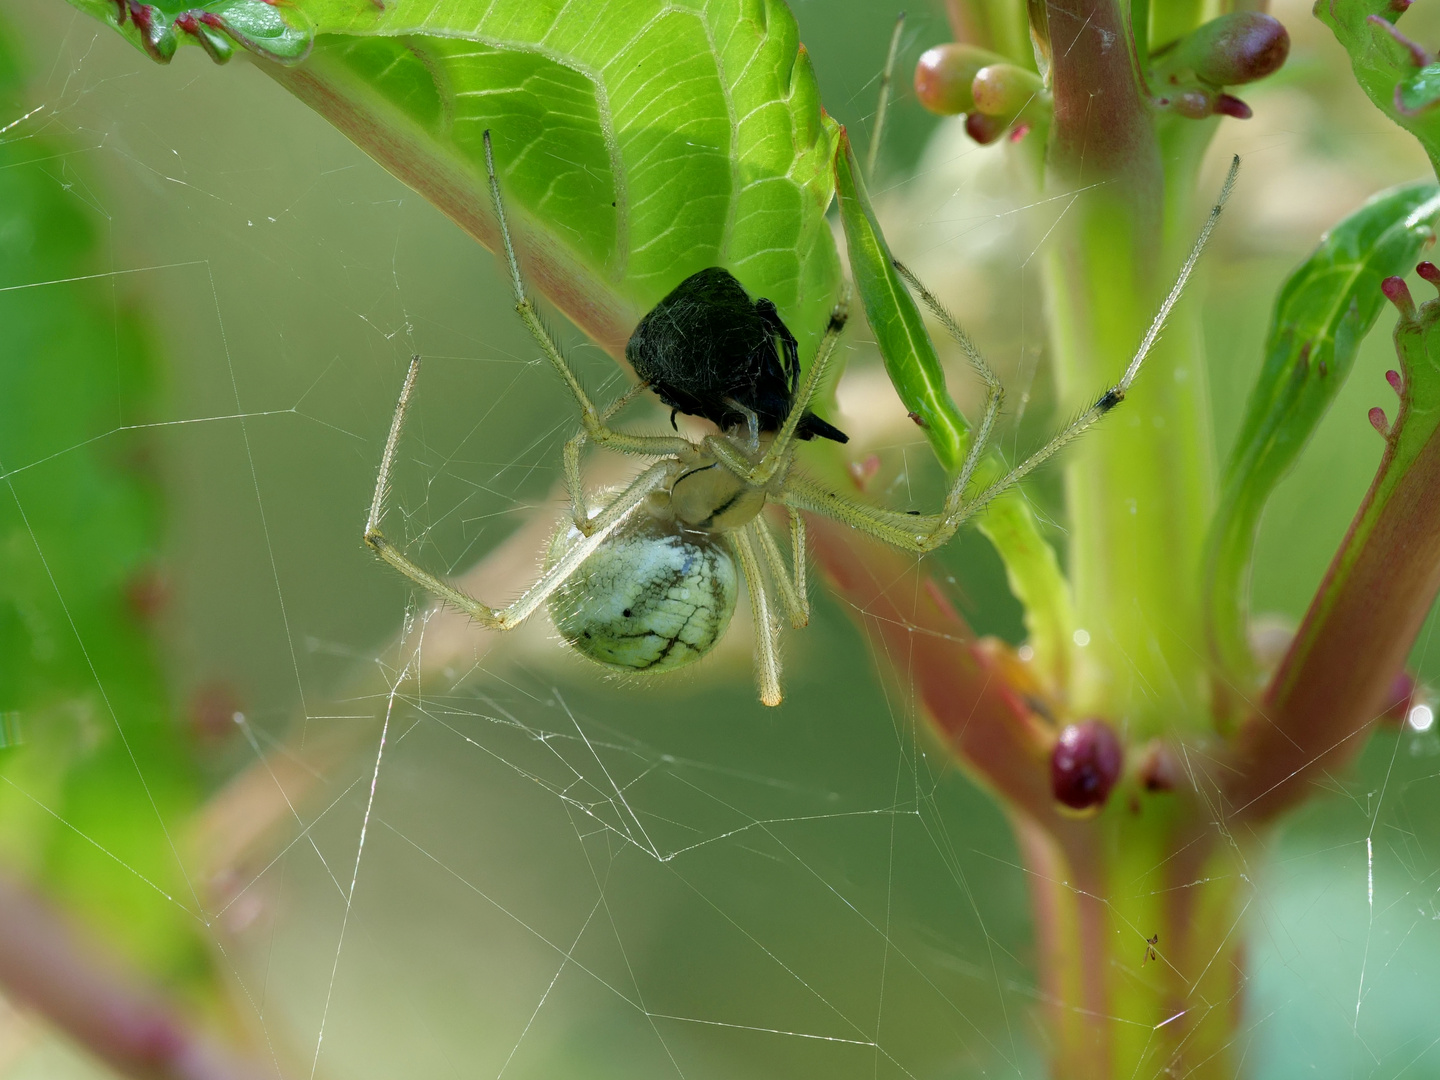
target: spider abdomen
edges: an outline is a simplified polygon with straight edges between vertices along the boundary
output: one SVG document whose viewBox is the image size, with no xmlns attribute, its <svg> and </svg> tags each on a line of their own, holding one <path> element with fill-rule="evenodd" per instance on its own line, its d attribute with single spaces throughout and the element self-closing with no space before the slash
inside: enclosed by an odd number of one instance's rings
<svg viewBox="0 0 1440 1080">
<path fill-rule="evenodd" d="M 729 551 L 707 533 L 683 532 L 672 523 L 642 512 L 605 542 L 551 596 L 548 607 L 558 632 L 585 657 L 612 668 L 656 673 L 683 667 L 708 653 L 728 627 L 737 600 L 738 572 Z M 552 560 L 579 536 L 572 525 L 558 532 L 550 547 Z"/>
</svg>

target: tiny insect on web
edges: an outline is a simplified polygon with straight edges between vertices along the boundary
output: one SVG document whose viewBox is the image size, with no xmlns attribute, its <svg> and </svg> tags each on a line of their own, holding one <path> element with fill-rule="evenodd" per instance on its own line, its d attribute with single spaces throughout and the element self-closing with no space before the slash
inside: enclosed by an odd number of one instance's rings
<svg viewBox="0 0 1440 1080">
<path fill-rule="evenodd" d="M 743 575 L 754 621 L 759 699 L 769 706 L 781 703 L 778 606 L 796 629 L 809 623 L 805 513 L 819 514 L 903 549 L 923 554 L 941 546 L 967 521 L 1123 401 L 1195 266 L 1235 181 L 1240 159 L 1234 159 L 1219 197 L 1169 293 L 1120 379 L 1048 443 L 973 496 L 966 498 L 975 469 L 986 452 L 1003 402 L 1003 387 L 961 326 L 905 267 L 896 267 L 961 347 L 987 388 L 985 408 L 970 447 L 938 513 L 913 514 L 877 507 L 806 477 L 794 469 L 797 442 L 811 435 L 841 435 L 809 410 L 824 383 L 848 312 L 843 301 L 835 306 L 803 383 L 784 351 L 793 338 L 764 300 L 755 302 L 774 361 L 763 355 L 751 381 L 717 380 L 684 355 L 649 356 L 651 377 L 667 380 L 660 396 L 674 408 L 689 408 L 725 427 L 697 442 L 677 435 L 633 435 L 610 428 L 608 421 L 650 385 L 641 381 L 606 408 L 596 407 L 543 324 L 522 280 L 506 218 L 488 130 L 483 135 L 488 178 L 519 316 L 578 403 L 582 429 L 566 443 L 562 460 L 572 519 L 554 535 L 540 578 L 508 607 L 493 608 L 418 566 L 380 531 L 398 446 L 420 368 L 419 356 L 410 363 L 384 450 L 363 539 L 378 555 L 412 580 L 491 630 L 512 630 L 546 604 L 561 636 L 583 655 L 615 670 L 658 673 L 682 667 L 708 654 L 728 628 Z M 588 442 L 625 455 L 656 459 L 593 512 L 583 485 L 580 460 Z M 791 551 L 787 561 L 763 511 L 768 502 L 787 508 Z"/>
</svg>

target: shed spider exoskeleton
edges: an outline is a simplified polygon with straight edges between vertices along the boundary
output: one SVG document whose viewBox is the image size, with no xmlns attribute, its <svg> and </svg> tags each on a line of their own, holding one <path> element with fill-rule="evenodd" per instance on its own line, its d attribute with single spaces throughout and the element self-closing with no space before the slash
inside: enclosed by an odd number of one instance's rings
<svg viewBox="0 0 1440 1080">
<path fill-rule="evenodd" d="M 836 306 L 802 385 L 791 353 L 793 340 L 767 300 L 754 303 L 770 332 L 776 363 L 749 361 L 755 384 L 716 383 L 714 368 L 668 362 L 663 396 L 673 407 L 676 400 L 728 427 L 697 442 L 677 435 L 635 435 L 612 430 L 606 422 L 650 384 L 641 381 L 604 410 L 594 405 L 544 326 L 523 284 L 506 219 L 488 131 L 484 135 L 487 173 L 519 315 L 581 407 L 582 428 L 564 447 L 564 474 L 573 513 L 552 540 L 541 577 L 507 608 L 492 608 L 421 568 L 385 538 L 380 528 L 401 431 L 419 371 L 419 356 L 411 361 L 388 436 L 363 537 L 379 556 L 417 583 L 490 629 L 512 630 L 547 602 L 558 631 L 582 654 L 613 669 L 662 673 L 704 656 L 726 632 L 738 595 L 737 562 L 749 589 L 757 643 L 757 673 L 762 703 L 781 703 L 778 627 L 772 588 L 794 628 L 809 622 L 804 512 L 821 514 L 901 548 L 923 554 L 945 544 L 965 522 L 1122 401 L 1197 261 L 1233 183 L 1238 159 L 1187 260 L 1123 376 L 1045 446 L 968 500 L 964 496 L 990 439 L 1004 390 L 965 332 L 906 268 L 896 267 L 963 349 L 987 389 L 986 406 L 967 455 L 937 514 L 887 511 L 793 472 L 796 441 L 813 434 L 844 437 L 808 411 L 825 377 L 847 314 L 843 303 Z M 579 457 L 587 441 L 627 455 L 657 459 L 593 514 L 583 491 Z M 789 566 L 761 510 L 768 501 L 788 508 L 791 549 Z M 778 391 L 784 419 L 772 404 Z"/>
</svg>

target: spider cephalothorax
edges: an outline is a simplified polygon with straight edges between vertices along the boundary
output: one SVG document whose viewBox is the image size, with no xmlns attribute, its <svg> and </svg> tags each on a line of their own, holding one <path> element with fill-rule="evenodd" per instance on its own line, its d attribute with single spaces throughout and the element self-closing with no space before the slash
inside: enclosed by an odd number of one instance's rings
<svg viewBox="0 0 1440 1080">
<path fill-rule="evenodd" d="M 506 220 L 488 132 L 484 133 L 486 164 L 518 313 L 579 404 L 582 429 L 565 444 L 564 468 L 572 515 L 552 541 L 541 577 L 507 608 L 492 608 L 421 568 L 388 541 L 379 529 L 403 423 L 419 372 L 419 357 L 412 360 L 389 432 L 364 537 L 382 559 L 492 630 L 511 630 L 545 604 L 562 636 L 582 654 L 613 669 L 646 673 L 672 670 L 703 657 L 727 630 L 743 576 L 751 600 L 761 701 L 772 706 L 781 702 L 777 606 L 796 628 L 808 623 L 805 514 L 819 514 L 903 549 L 924 553 L 945 544 L 962 524 L 1123 400 L 1220 215 L 1217 204 L 1171 292 L 1121 379 L 1041 449 L 967 499 L 970 480 L 987 448 L 1003 397 L 1001 385 L 962 329 L 923 286 L 897 264 L 902 275 L 955 338 L 988 388 L 986 406 L 965 458 L 937 514 L 890 511 L 806 478 L 793 468 L 797 442 L 812 435 L 846 438 L 808 410 L 828 371 L 846 317 L 844 304 L 836 306 L 802 383 L 794 339 L 767 300 L 753 301 L 728 272 L 715 267 L 687 279 L 643 320 L 626 350 L 643 381 L 605 409 L 596 408 L 544 327 L 524 287 Z M 649 385 L 673 408 L 711 419 L 721 430 L 694 442 L 677 434 L 641 435 L 613 430 L 607 422 Z M 581 479 L 581 452 L 587 443 L 654 461 L 592 512 Z M 763 511 L 768 502 L 786 508 L 791 555 L 785 558 Z M 1219 203 L 1234 180 L 1234 166 Z"/>
</svg>

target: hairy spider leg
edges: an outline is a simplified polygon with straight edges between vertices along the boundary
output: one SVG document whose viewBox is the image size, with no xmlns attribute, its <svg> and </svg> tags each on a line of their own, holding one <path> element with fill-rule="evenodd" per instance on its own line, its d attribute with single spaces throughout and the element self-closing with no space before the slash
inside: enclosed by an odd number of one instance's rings
<svg viewBox="0 0 1440 1080">
<path fill-rule="evenodd" d="M 510 630 L 530 616 L 591 553 L 654 491 L 673 478 L 674 461 L 659 461 L 645 470 L 592 520 L 593 531 L 568 548 L 519 599 L 503 609 L 492 608 L 421 568 L 387 540 L 380 527 L 385 511 L 392 473 L 405 418 L 420 370 L 420 356 L 412 358 L 389 431 L 363 538 L 379 556 L 409 578 L 491 629 Z"/>
<path fill-rule="evenodd" d="M 486 129 L 482 135 L 488 180 L 511 279 L 517 313 L 552 365 L 559 373 L 580 407 L 583 430 L 590 441 L 615 451 L 632 455 L 658 457 L 694 451 L 693 443 L 679 436 L 656 436 L 634 435 L 614 431 L 605 425 L 605 419 L 614 413 L 612 409 L 602 413 L 592 402 L 539 316 L 533 302 L 526 293 L 512 241 L 494 162 L 490 131 Z"/>
<path fill-rule="evenodd" d="M 964 490 L 989 438 L 993 410 L 987 405 L 988 424 L 983 420 L 967 458 L 967 465 L 952 485 L 940 514 L 910 514 L 874 507 L 800 476 L 788 476 L 783 490 L 777 494 L 778 501 L 795 510 L 817 512 L 904 549 L 924 553 L 944 545 L 966 521 L 1097 422 L 1123 400 L 1169 317 L 1202 253 L 1232 191 L 1241 161 L 1237 155 L 1232 161 L 1221 191 L 1176 279 L 1119 381 L 1103 392 L 1097 400 L 1051 440 L 967 502 Z M 926 289 L 920 288 L 921 299 L 934 310 L 989 383 L 994 376 L 963 330 Z M 918 285 L 908 271 L 901 269 L 910 282 Z M 992 399 L 998 382 L 990 385 Z"/>
<path fill-rule="evenodd" d="M 778 706 L 782 700 L 778 636 L 779 629 L 771 609 L 769 590 L 765 585 L 762 571 L 752 540 L 756 524 L 752 521 L 741 528 L 731 530 L 726 536 L 739 562 L 747 583 L 756 642 L 756 671 L 762 703 L 768 706 Z"/>
<path fill-rule="evenodd" d="M 950 514 L 959 509 L 963 493 L 967 490 L 974 471 L 988 445 L 1005 398 L 1003 385 L 968 334 L 955 318 L 907 267 L 896 260 L 892 264 L 925 304 L 943 324 L 950 335 L 962 349 L 971 365 L 986 385 L 986 399 L 981 421 L 976 431 L 957 479 L 948 492 L 942 513 Z"/>
<path fill-rule="evenodd" d="M 754 522 L 755 535 L 781 599 L 792 626 L 797 629 L 805 627 L 809 621 L 809 611 L 808 598 L 804 591 L 804 579 L 792 581 L 784 557 L 763 513 Z M 797 549 L 802 557 L 796 562 L 803 568 L 803 543 L 805 538 L 801 535 L 801 547 Z"/>
<path fill-rule="evenodd" d="M 581 464 L 581 455 L 589 437 L 587 430 L 583 427 L 566 442 L 563 450 L 564 480 L 571 508 L 573 524 L 582 535 L 589 536 L 594 529 L 594 523 L 589 514 L 588 501 L 584 488 Z M 602 425 L 647 389 L 647 383 L 636 383 L 599 415 Z"/>
</svg>

